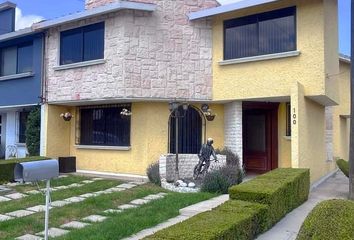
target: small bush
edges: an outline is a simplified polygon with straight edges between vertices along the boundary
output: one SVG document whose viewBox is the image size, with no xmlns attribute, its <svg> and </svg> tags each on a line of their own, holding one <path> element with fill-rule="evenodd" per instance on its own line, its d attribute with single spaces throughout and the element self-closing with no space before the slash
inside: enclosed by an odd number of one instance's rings
<svg viewBox="0 0 354 240">
<path fill-rule="evenodd" d="M 241 169 L 234 165 L 230 165 L 228 166 L 226 165 L 210 172 L 208 172 L 203 180 L 201 188 L 201 191 L 205 192 L 218 193 L 226 194 L 228 191 L 229 187 L 241 183 L 243 178 L 243 173 Z"/>
<path fill-rule="evenodd" d="M 240 164 L 240 160 L 238 155 L 232 152 L 229 148 L 226 147 L 221 150 L 220 149 L 216 149 L 216 154 L 225 155 L 226 157 L 226 164 L 229 165 L 236 166 L 240 169 L 241 168 Z"/>
<path fill-rule="evenodd" d="M 340 159 L 336 161 L 336 163 L 339 169 L 343 172 L 345 176 L 349 177 L 349 162 L 346 161 L 342 159 Z"/>
<path fill-rule="evenodd" d="M 226 166 L 221 167 L 212 171 L 208 172 L 203 179 L 201 187 L 201 191 L 215 193 L 221 193 L 225 194 L 228 192 L 228 188 L 234 185 L 241 183 L 244 176 L 244 173 L 240 166 L 240 161 L 238 155 L 234 153 L 228 148 L 221 149 L 223 150 L 217 149 L 215 153 L 226 156 Z"/>
<path fill-rule="evenodd" d="M 26 145 L 30 156 L 38 156 L 40 152 L 40 127 L 41 115 L 40 117 L 41 112 L 40 107 L 35 107 L 29 114 L 25 133 L 26 139 Z"/>
<path fill-rule="evenodd" d="M 161 182 L 159 170 L 159 162 L 156 162 L 149 165 L 146 171 L 148 177 L 150 181 L 151 182 L 159 186 L 161 185 Z"/>
<path fill-rule="evenodd" d="M 16 163 L 22 162 L 33 161 L 44 160 L 49 158 L 41 157 L 27 157 L 29 158 L 25 158 L 6 160 L 1 160 L 0 163 L 0 183 L 10 182 L 14 180 L 14 170 Z"/>
<path fill-rule="evenodd" d="M 227 239 L 248 240 L 253 239 L 260 233 L 268 229 L 269 223 L 267 215 L 269 210 L 268 206 L 260 204 L 233 200 L 225 203 L 211 211 L 204 212 L 178 224 L 158 232 L 151 236 L 146 237 L 145 239 L 153 239 L 157 240 L 161 239 L 178 240 L 190 240 L 201 239 L 206 240 Z"/>
<path fill-rule="evenodd" d="M 295 208 L 299 206 L 308 199 L 310 183 L 310 175 L 308 169 L 287 169 L 277 169 L 263 175 L 261 175 L 245 183 L 229 188 L 230 198 L 233 199 L 254 202 L 268 205 L 271 209 L 270 216 L 272 223 L 274 224 Z"/>
<path fill-rule="evenodd" d="M 300 230 L 297 240 L 310 240 L 314 239 L 327 240 L 350 240 L 354 239 L 354 202 L 346 200 L 331 200 L 327 201 L 324 201 L 317 205 L 308 216 L 304 222 Z"/>
</svg>

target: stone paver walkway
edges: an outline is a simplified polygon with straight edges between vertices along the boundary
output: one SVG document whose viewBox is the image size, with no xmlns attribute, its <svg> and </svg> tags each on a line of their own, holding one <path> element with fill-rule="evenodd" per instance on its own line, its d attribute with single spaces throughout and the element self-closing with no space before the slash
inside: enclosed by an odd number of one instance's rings
<svg viewBox="0 0 354 240">
<path fill-rule="evenodd" d="M 82 218 L 81 221 L 74 221 L 61 225 L 60 228 L 50 228 L 48 231 L 48 235 L 53 238 L 55 237 L 59 237 L 67 234 L 73 229 L 81 229 L 96 223 L 104 222 L 105 220 L 109 218 L 109 216 L 105 216 L 99 215 L 95 214 L 97 215 L 92 215 Z M 153 200 L 138 201 L 136 200 L 145 200 L 143 199 L 136 199 L 132 201 L 132 202 L 136 201 L 136 205 L 128 205 L 134 207 L 125 208 L 124 210 L 126 210 L 132 208 L 136 208 L 151 201 L 153 201 L 162 198 L 167 194 L 165 193 L 159 193 L 157 194 L 151 194 L 145 197 Z M 34 240 L 38 239 L 37 235 L 38 236 L 43 236 L 45 232 L 39 232 L 41 233 L 36 233 L 36 234 L 37 236 L 29 234 L 24 235 L 17 238 L 15 239 L 24 240 L 30 240 L 34 239 Z M 103 211 L 103 213 L 110 214 L 117 214 L 121 213 L 124 209 L 119 209 L 122 205 L 117 207 L 119 208 L 117 209 L 110 209 Z M 124 204 L 127 205 L 129 204 Z"/>
<path fill-rule="evenodd" d="M 180 215 L 174 218 L 172 218 L 163 223 L 157 225 L 157 226 L 147 229 L 141 231 L 127 238 L 122 239 L 125 240 L 138 240 L 151 235 L 161 230 L 181 222 L 194 216 L 198 214 L 212 209 L 220 205 L 230 199 L 228 195 L 222 195 L 217 197 L 216 197 L 209 200 L 198 203 L 182 209 L 180 211 Z"/>
<path fill-rule="evenodd" d="M 295 240 L 302 224 L 305 219 L 310 212 L 316 205 L 322 201 L 331 199 L 344 198 L 344 199 L 348 198 L 349 186 L 349 182 L 348 178 L 344 176 L 341 172 L 337 172 L 333 177 L 331 177 L 319 186 L 311 191 L 308 201 L 290 213 L 278 223 L 271 229 L 257 238 L 257 240 Z"/>
</svg>

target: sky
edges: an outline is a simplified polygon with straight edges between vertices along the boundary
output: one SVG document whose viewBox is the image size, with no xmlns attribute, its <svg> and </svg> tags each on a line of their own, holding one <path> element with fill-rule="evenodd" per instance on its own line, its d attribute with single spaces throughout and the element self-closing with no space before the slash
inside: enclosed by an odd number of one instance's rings
<svg viewBox="0 0 354 240">
<path fill-rule="evenodd" d="M 84 0 L 9 0 L 17 4 L 18 8 L 17 9 L 16 17 L 17 29 L 18 29 L 30 26 L 33 22 L 37 22 L 44 19 L 51 19 L 80 11 L 84 9 Z M 350 4 L 351 0 L 338 0 L 339 4 L 339 52 L 346 55 L 350 55 Z M 223 4 L 227 4 L 241 0 L 219 0 Z M 0 0 L 0 3 L 5 1 L 4 0 Z"/>
</svg>

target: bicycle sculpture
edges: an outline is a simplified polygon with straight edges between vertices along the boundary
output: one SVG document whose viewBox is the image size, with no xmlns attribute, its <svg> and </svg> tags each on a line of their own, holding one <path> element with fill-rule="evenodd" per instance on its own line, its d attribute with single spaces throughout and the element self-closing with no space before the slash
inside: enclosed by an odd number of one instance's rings
<svg viewBox="0 0 354 240">
<path fill-rule="evenodd" d="M 210 166 L 211 156 L 213 156 L 215 162 L 218 162 L 215 151 L 212 145 L 213 143 L 213 139 L 208 137 L 207 144 L 203 144 L 201 148 L 199 155 L 198 153 L 199 160 L 198 164 L 194 167 L 194 172 L 193 177 L 195 181 L 200 175 L 204 177 L 208 170 Z"/>
</svg>

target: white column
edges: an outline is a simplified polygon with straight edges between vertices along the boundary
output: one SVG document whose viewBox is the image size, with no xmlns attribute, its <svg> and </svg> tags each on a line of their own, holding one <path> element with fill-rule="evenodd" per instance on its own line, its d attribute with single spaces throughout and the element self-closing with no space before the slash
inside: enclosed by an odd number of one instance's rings
<svg viewBox="0 0 354 240">
<path fill-rule="evenodd" d="M 47 118 L 48 106 L 47 104 L 43 104 L 42 106 L 41 104 L 41 121 L 40 138 L 40 155 L 42 156 L 46 156 L 46 150 L 47 132 Z"/>
<path fill-rule="evenodd" d="M 224 110 L 224 139 L 225 147 L 228 147 L 230 149 L 239 156 L 240 161 L 243 166 L 243 150 L 242 127 L 242 102 L 232 102 L 227 104 L 226 103 Z"/>
</svg>

